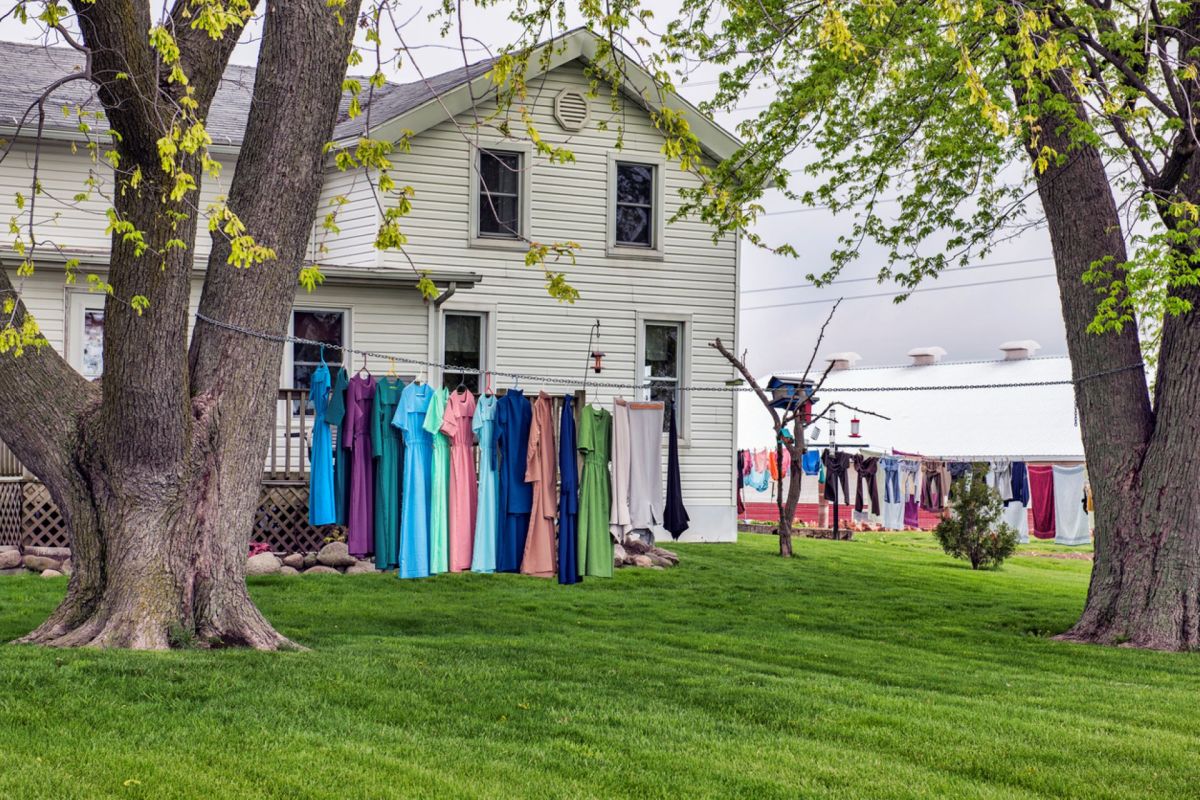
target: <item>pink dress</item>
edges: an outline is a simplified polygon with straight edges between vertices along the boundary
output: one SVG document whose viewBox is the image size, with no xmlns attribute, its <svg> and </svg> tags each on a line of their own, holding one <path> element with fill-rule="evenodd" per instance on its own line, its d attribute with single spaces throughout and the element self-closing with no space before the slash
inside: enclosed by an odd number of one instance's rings
<svg viewBox="0 0 1200 800">
<path fill-rule="evenodd" d="M 450 441 L 450 474 L 448 527 L 450 572 L 469 571 L 472 561 L 477 504 L 477 483 L 473 445 L 472 422 L 476 407 L 475 396 L 469 391 L 450 393 L 446 406 L 441 429 Z"/>
</svg>

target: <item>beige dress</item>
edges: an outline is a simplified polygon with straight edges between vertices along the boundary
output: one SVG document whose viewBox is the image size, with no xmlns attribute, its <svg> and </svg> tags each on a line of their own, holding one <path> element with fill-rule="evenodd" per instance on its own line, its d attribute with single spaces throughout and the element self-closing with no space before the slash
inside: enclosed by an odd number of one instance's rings
<svg viewBox="0 0 1200 800">
<path fill-rule="evenodd" d="M 629 407 L 627 401 L 619 396 L 614 398 L 612 421 L 611 475 L 612 485 L 612 494 L 610 524 L 611 535 L 618 542 L 623 541 L 628 533 L 633 529 L 630 516 L 630 481 L 631 460 Z"/>
<path fill-rule="evenodd" d="M 628 408 L 630 475 L 628 500 L 629 518 L 632 530 L 651 530 L 663 522 L 664 494 L 662 475 L 662 452 L 664 407 L 662 402 L 630 402 Z"/>
<path fill-rule="evenodd" d="M 558 501 L 556 489 L 557 479 L 557 464 L 554 425 L 553 400 L 544 392 L 540 392 L 533 405 L 527 456 L 526 482 L 532 484 L 533 499 L 529 525 L 520 571 L 525 574 L 548 578 L 557 574 L 555 528 Z"/>
</svg>

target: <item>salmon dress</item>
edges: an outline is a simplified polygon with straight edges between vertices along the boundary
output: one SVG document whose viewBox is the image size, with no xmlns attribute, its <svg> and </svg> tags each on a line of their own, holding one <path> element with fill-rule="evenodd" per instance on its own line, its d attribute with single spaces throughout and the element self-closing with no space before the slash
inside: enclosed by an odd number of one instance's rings
<svg viewBox="0 0 1200 800">
<path fill-rule="evenodd" d="M 610 516 L 612 508 L 609 474 L 609 464 L 613 417 L 607 410 L 587 404 L 581 412 L 578 435 L 578 449 L 583 458 L 583 470 L 580 488 L 578 524 L 578 572 L 579 576 L 613 577 L 613 540 L 610 534 Z"/>
<path fill-rule="evenodd" d="M 520 572 L 524 574 L 552 578 L 556 571 L 555 528 L 557 505 L 556 487 L 557 477 L 556 455 L 553 422 L 553 401 L 544 391 L 539 393 L 533 405 L 528 448 L 525 481 L 532 485 L 532 508 Z"/>
<path fill-rule="evenodd" d="M 432 436 L 431 480 L 430 485 L 429 568 L 431 575 L 447 572 L 449 568 L 448 525 L 449 481 L 449 445 L 447 437 L 441 432 L 449 392 L 444 388 L 435 391 L 430 402 L 424 422 L 424 430 Z"/>
<path fill-rule="evenodd" d="M 449 504 L 448 513 L 449 561 L 450 572 L 459 572 L 471 569 L 477 508 L 477 482 L 473 448 L 473 418 L 476 408 L 475 396 L 468 390 L 449 394 L 440 431 L 449 439 L 450 459 Z"/>
</svg>

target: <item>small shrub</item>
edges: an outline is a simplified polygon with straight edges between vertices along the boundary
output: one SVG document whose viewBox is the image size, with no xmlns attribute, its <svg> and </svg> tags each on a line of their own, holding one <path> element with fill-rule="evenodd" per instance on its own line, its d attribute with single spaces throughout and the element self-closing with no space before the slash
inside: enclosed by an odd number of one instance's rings
<svg viewBox="0 0 1200 800">
<path fill-rule="evenodd" d="M 1018 536 L 1014 529 L 999 521 L 1002 515 L 1003 504 L 999 494 L 988 486 L 986 480 L 987 468 L 986 464 L 974 464 L 972 471 L 956 482 L 950 517 L 941 521 L 933 531 L 944 551 L 951 556 L 968 560 L 973 569 L 997 567 L 1016 550 Z"/>
</svg>

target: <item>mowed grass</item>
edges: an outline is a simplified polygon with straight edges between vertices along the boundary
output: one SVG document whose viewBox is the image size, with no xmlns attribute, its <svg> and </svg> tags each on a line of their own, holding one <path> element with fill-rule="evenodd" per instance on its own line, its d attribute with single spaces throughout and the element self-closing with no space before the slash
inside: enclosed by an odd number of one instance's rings
<svg viewBox="0 0 1200 800">
<path fill-rule="evenodd" d="M 520 576 L 450 575 L 416 583 L 380 576 L 254 579 L 251 590 L 264 611 L 284 632 L 312 648 L 311 653 L 54 651 L 0 646 L 0 798 L 17 798 L 815 797 L 860 798 L 1195 797 L 1200 789 L 1200 657 L 1061 644 L 1048 637 L 1070 625 L 1083 603 L 1089 562 L 1018 556 L 997 572 L 974 572 L 938 552 L 928 534 L 861 535 L 855 543 L 797 540 L 797 558 L 780 561 L 772 537 L 747 535 L 736 545 L 679 545 L 683 565 L 670 571 L 623 570 L 613 579 L 568 587 Z M 32 576 L 0 579 L 0 636 L 9 640 L 37 624 L 64 591 L 65 582 Z"/>
</svg>

